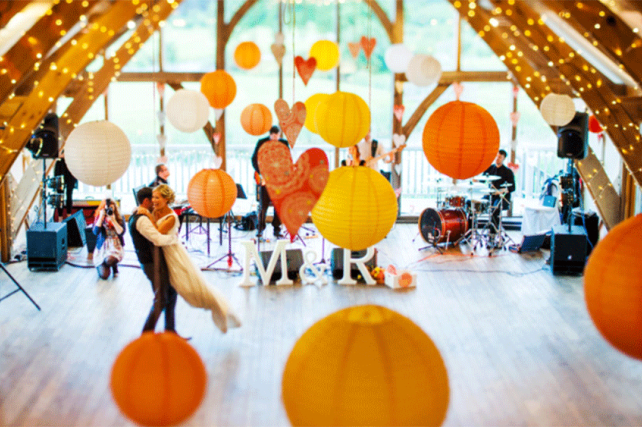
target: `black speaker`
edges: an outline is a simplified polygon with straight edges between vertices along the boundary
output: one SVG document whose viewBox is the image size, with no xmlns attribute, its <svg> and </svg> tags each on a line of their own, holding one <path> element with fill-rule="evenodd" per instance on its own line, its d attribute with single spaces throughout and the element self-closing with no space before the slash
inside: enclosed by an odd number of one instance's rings
<svg viewBox="0 0 642 427">
<path fill-rule="evenodd" d="M 568 225 L 559 225 L 553 227 L 553 231 L 551 236 L 550 265 L 553 274 L 582 274 L 586 262 L 587 252 L 587 237 L 582 226 L 571 226 L 570 231 Z"/>
<path fill-rule="evenodd" d="M 587 255 L 590 255 L 592 249 L 597 243 L 599 239 L 599 218 L 598 214 L 592 211 L 582 211 L 578 208 L 573 208 L 573 224 L 578 226 L 585 227 L 589 245 L 587 248 Z"/>
<path fill-rule="evenodd" d="M 332 250 L 331 263 L 331 269 L 334 280 L 340 280 L 343 276 L 344 269 L 343 260 L 343 249 L 339 248 L 335 248 Z M 350 275 L 352 279 L 356 280 L 360 277 L 361 273 L 356 265 L 357 264 L 351 264 L 351 271 Z M 375 249 L 375 253 L 371 259 L 364 264 L 371 270 L 377 266 L 377 253 Z M 351 251 L 351 259 L 360 258 L 366 255 L 367 250 L 363 250 L 359 251 Z"/>
<path fill-rule="evenodd" d="M 41 222 L 36 224 L 26 232 L 28 269 L 33 270 L 59 270 L 67 258 L 67 223 L 48 223 L 46 229 Z"/>
<path fill-rule="evenodd" d="M 85 232 L 86 226 L 83 210 L 81 209 L 72 215 L 66 218 L 64 221 L 67 225 L 68 241 L 68 247 L 83 247 L 86 243 L 86 236 Z"/>
<path fill-rule="evenodd" d="M 293 249 L 291 250 L 286 250 L 287 274 L 289 279 L 294 280 L 298 277 L 299 270 L 303 263 L 302 249 Z M 281 279 L 282 275 L 281 270 L 281 260 L 278 259 L 272 275 L 269 280 L 269 283 L 275 282 Z M 264 267 L 266 269 L 272 255 L 272 251 L 261 251 L 260 256 Z"/>
<path fill-rule="evenodd" d="M 27 147 L 32 153 L 34 158 L 38 159 L 43 158 L 57 158 L 59 149 L 58 138 L 59 140 L 59 125 L 58 116 L 53 113 L 49 113 L 44 119 L 43 123 L 35 130 L 34 130 L 32 138 L 27 143 Z"/>
<path fill-rule="evenodd" d="M 561 158 L 584 159 L 588 153 L 588 113 L 576 112 L 575 116 L 567 125 L 559 127 L 557 132 L 558 140 L 558 151 L 557 156 Z"/>
</svg>

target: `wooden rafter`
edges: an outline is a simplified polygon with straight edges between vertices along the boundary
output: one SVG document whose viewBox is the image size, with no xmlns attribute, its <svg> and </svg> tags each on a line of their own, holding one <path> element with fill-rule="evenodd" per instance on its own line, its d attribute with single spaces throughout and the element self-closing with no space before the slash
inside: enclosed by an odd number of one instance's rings
<svg viewBox="0 0 642 427">
<path fill-rule="evenodd" d="M 21 12 L 28 3 L 29 2 L 15 1 L 2 1 L 0 4 L 0 28 L 4 28 L 8 23 L 17 13 Z"/>
<path fill-rule="evenodd" d="M 431 105 L 447 90 L 451 83 L 444 83 L 440 82 L 431 92 L 419 105 L 415 110 L 402 129 L 402 134 L 408 138 L 422 117 Z"/>
<path fill-rule="evenodd" d="M 256 4 L 258 0 L 246 0 L 239 8 L 235 13 L 227 24 L 224 24 L 225 32 L 224 45 L 226 45 L 234 29 L 238 23 L 247 12 Z"/>
</svg>

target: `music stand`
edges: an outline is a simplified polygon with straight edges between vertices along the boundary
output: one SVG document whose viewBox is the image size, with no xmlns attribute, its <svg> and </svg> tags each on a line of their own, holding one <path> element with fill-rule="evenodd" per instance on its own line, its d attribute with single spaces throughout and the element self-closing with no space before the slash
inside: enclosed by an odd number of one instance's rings
<svg viewBox="0 0 642 427">
<path fill-rule="evenodd" d="M 226 219 L 228 226 L 228 252 L 224 255 L 211 263 L 205 267 L 205 269 L 218 270 L 224 270 L 229 271 L 232 267 L 234 260 L 240 268 L 240 271 L 243 271 L 243 267 L 235 255 L 232 251 L 231 240 L 231 227 L 232 217 L 231 212 L 226 213 L 224 217 L 224 223 Z M 222 268 L 215 268 L 211 267 L 227 258 L 228 269 Z"/>
<path fill-rule="evenodd" d="M 39 311 L 41 311 L 41 309 L 35 301 L 31 297 L 26 291 L 19 283 L 8 271 L 5 267 L 4 263 L 0 262 L 0 267 L 14 283 L 18 288 L 4 296 L 0 297 L 0 301 L 5 299 L 18 292 L 24 293 L 26 297 L 30 300 Z"/>
</svg>

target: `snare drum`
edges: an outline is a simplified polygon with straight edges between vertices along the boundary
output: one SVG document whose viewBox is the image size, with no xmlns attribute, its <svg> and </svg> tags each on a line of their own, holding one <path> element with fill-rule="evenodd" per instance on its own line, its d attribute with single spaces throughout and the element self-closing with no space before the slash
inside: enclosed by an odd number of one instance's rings
<svg viewBox="0 0 642 427">
<path fill-rule="evenodd" d="M 455 242 L 467 232 L 468 228 L 468 222 L 465 211 L 460 208 L 436 210 L 432 208 L 428 208 L 423 211 L 419 218 L 419 230 L 422 237 L 427 243 L 439 243 L 447 241 Z"/>
<path fill-rule="evenodd" d="M 445 197 L 445 205 L 448 206 L 452 208 L 465 208 L 466 206 L 466 198 L 462 196 L 453 196 L 449 197 Z"/>
</svg>

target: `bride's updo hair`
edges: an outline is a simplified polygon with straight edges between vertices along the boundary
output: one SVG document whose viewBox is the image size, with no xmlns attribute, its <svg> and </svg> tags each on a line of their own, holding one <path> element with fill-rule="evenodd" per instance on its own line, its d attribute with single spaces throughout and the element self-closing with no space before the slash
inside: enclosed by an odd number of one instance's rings
<svg viewBox="0 0 642 427">
<path fill-rule="evenodd" d="M 168 204 L 172 204 L 174 202 L 175 198 L 175 194 L 173 190 L 167 185 L 165 184 L 161 184 L 153 189 L 153 191 L 157 191 L 167 202 Z"/>
</svg>

